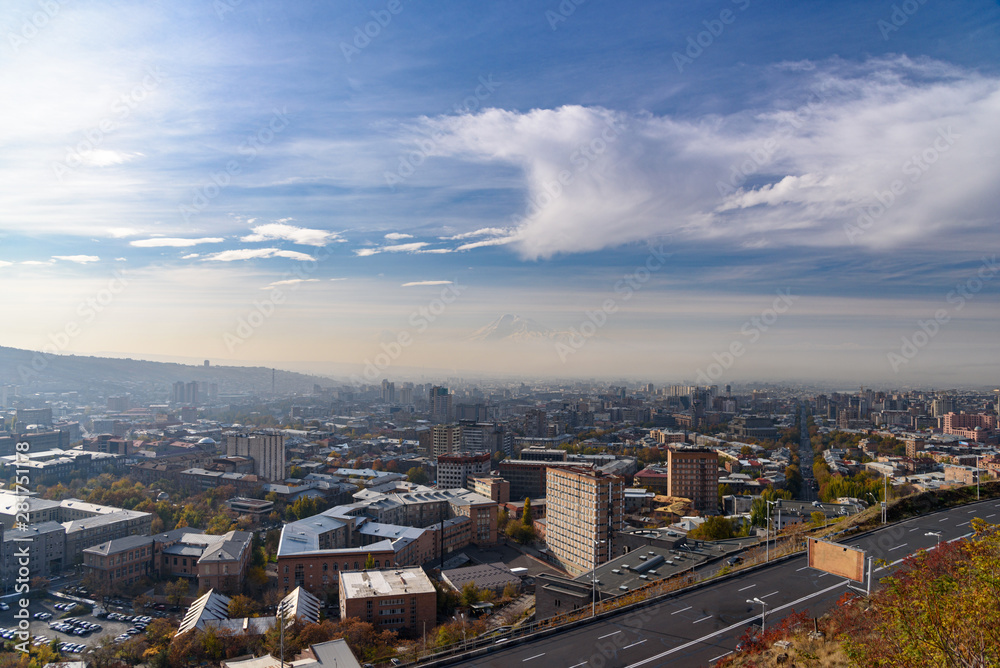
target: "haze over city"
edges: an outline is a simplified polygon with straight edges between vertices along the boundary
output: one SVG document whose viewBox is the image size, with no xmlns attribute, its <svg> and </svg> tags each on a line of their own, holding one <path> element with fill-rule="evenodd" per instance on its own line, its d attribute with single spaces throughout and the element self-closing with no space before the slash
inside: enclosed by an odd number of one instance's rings
<svg viewBox="0 0 1000 668">
<path fill-rule="evenodd" d="M 993 386 L 998 376 L 996 349 L 1000 115 L 1000 10 L 995 2 L 681 3 L 276 3 L 222 0 L 141 4 L 56 2 L 41 22 L 38 2 L 8 2 L 0 13 L 2 114 L 0 269 L 3 346 L 53 353 L 275 367 L 373 382 L 437 374 L 623 378 L 722 384 L 760 379 L 901 387 Z"/>
</svg>

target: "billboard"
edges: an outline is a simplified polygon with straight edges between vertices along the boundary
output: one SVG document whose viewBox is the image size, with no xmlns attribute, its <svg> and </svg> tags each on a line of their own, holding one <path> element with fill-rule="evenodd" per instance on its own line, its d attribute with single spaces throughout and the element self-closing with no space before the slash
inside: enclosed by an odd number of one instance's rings
<svg viewBox="0 0 1000 668">
<path fill-rule="evenodd" d="M 814 538 L 807 538 L 808 567 L 845 577 L 860 583 L 864 582 L 864 569 L 866 553 L 862 550 L 835 543 Z"/>
</svg>

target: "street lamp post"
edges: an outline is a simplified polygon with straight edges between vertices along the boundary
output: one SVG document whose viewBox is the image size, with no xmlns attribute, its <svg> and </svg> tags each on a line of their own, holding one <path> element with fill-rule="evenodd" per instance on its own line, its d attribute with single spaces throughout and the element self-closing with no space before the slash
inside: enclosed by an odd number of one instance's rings
<svg viewBox="0 0 1000 668">
<path fill-rule="evenodd" d="M 772 505 L 777 505 L 779 501 L 770 501 L 764 500 L 767 505 L 766 522 L 766 538 L 765 542 L 766 556 L 765 561 L 769 563 L 770 526 L 770 509 Z"/>
<path fill-rule="evenodd" d="M 594 567 L 592 571 L 592 618 L 596 616 L 596 571 L 598 564 L 598 558 L 597 549 L 598 545 L 605 543 L 605 540 L 593 539 L 595 549 L 594 558 Z"/>
<path fill-rule="evenodd" d="M 925 536 L 935 536 L 937 540 L 936 548 L 939 548 L 941 539 L 941 535 L 942 535 L 940 531 L 929 531 L 925 533 Z"/>
<path fill-rule="evenodd" d="M 761 629 L 761 635 L 763 636 L 765 629 L 766 602 L 757 597 L 751 599 L 747 599 L 746 603 L 755 604 L 759 604 L 762 606 Z"/>
</svg>

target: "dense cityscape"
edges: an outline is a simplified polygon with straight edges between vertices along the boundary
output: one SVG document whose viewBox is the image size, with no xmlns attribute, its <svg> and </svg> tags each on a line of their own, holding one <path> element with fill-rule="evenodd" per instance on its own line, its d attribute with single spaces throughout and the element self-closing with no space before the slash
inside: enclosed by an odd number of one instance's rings
<svg viewBox="0 0 1000 668">
<path fill-rule="evenodd" d="M 234 667 L 263 665 L 240 656 L 280 655 L 322 667 L 335 655 L 365 663 L 429 661 L 528 634 L 540 624 L 571 624 L 574 614 L 606 613 L 674 587 L 726 574 L 796 549 L 809 531 L 847 525 L 889 500 L 975 488 L 999 475 L 997 390 L 859 390 L 802 394 L 801 388 L 593 383 L 516 383 L 447 379 L 448 385 L 385 380 L 373 385 L 314 384 L 312 390 L 287 394 L 228 394 L 216 382 L 179 380 L 168 386 L 133 382 L 131 392 L 109 395 L 93 390 L 26 392 L 20 386 L 4 386 L 0 457 L 4 616 L 26 595 L 30 618 L 4 632 L 9 642 L 106 665 L 131 659 L 165 666 L 207 660 Z M 276 610 L 286 610 L 286 625 L 276 623 Z"/>
</svg>

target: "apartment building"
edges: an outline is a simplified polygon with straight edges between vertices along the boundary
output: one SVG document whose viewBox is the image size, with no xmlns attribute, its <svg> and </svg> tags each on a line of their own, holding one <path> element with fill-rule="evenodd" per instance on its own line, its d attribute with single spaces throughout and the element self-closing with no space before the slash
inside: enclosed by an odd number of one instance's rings
<svg viewBox="0 0 1000 668">
<path fill-rule="evenodd" d="M 491 456 L 488 452 L 480 454 L 461 454 L 441 455 L 437 457 L 437 486 L 442 489 L 463 488 L 467 487 L 470 478 L 488 475 L 491 467 Z"/>
<path fill-rule="evenodd" d="M 692 508 L 704 514 L 718 514 L 718 453 L 713 450 L 698 448 L 685 449 L 671 448 L 668 452 L 667 467 L 669 474 L 668 496 L 686 498 L 692 500 Z"/>
<path fill-rule="evenodd" d="M 569 572 L 578 574 L 589 571 L 608 560 L 614 553 L 613 536 L 624 527 L 624 478 L 605 474 L 588 467 L 550 467 L 546 473 L 547 487 L 546 541 L 552 557 Z"/>
<path fill-rule="evenodd" d="M 425 624 L 433 627 L 436 621 L 436 591 L 431 581 L 421 568 L 408 568 L 392 570 L 364 570 L 360 572 L 340 572 L 339 578 L 340 613 L 343 620 L 352 617 L 371 623 L 379 630 L 403 631 L 415 637 L 422 632 Z"/>
</svg>

